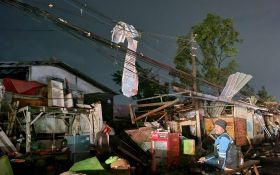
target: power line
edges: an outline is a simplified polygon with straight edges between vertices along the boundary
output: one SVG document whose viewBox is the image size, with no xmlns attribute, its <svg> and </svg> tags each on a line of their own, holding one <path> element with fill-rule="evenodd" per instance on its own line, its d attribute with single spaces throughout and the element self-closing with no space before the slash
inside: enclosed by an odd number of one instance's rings
<svg viewBox="0 0 280 175">
<path fill-rule="evenodd" d="M 169 35 L 161 34 L 157 33 L 145 32 L 141 30 L 138 30 L 142 33 L 140 34 L 143 34 L 157 38 L 165 38 L 173 40 L 177 40 L 177 37 L 176 37 Z M 95 9 L 89 6 L 86 6 L 87 9 L 94 12 L 95 13 L 99 15 L 109 21 L 115 24 L 117 24 L 117 21 L 107 16 Z M 153 47 L 145 46 L 146 48 L 150 48 L 149 49 L 154 51 L 160 53 L 160 51 L 156 49 L 151 48 Z M 248 90 L 244 90 L 247 92 L 252 95 L 257 96 L 256 94 L 252 92 L 247 89 Z M 175 57 L 179 54 L 185 49 L 188 47 L 183 47 L 176 55 Z M 69 2 L 68 0 L 64 0 L 64 1 Z M 237 94 L 242 95 L 240 92 Z M 114 25 L 111 25 L 107 23 L 108 25 L 112 26 Z M 94 17 L 98 19 L 96 16 Z M 76 6 L 77 8 L 79 7 L 77 6 Z M 73 1 L 76 2 L 78 1 Z"/>
<path fill-rule="evenodd" d="M 25 32 L 53 32 L 58 30 L 50 29 L 35 29 L 21 28 L 0 28 L 0 31 L 7 31 L 12 32 L 16 31 Z"/>
<path fill-rule="evenodd" d="M 171 67 L 171 66 L 163 64 L 150 58 L 150 57 L 145 56 L 142 54 L 131 50 L 122 45 L 116 44 L 93 33 L 68 23 L 68 22 L 45 11 L 41 10 L 36 7 L 31 6 L 27 4 L 23 3 L 13 0 L 1 0 L 0 2 L 5 4 L 5 3 L 20 9 L 42 16 L 46 17 L 63 29 L 70 29 L 71 31 L 67 30 L 67 32 L 71 33 L 76 35 L 77 33 L 82 36 L 88 39 L 96 41 L 103 44 L 104 45 L 111 48 L 117 48 L 121 50 L 123 52 L 129 52 L 136 55 L 138 57 L 144 62 L 151 65 L 164 69 L 170 72 L 174 72 L 178 74 L 180 76 L 187 79 L 194 79 L 198 81 L 200 81 L 209 85 L 216 88 L 223 88 L 220 86 L 215 84 L 203 79 L 204 78 L 195 78 L 190 74 L 180 70 Z"/>
<path fill-rule="evenodd" d="M 168 87 L 168 86 L 172 81 L 172 79 L 170 79 L 165 76 L 161 76 L 160 74 L 156 74 L 151 72 L 153 76 L 159 77 L 158 81 L 150 77 L 145 76 L 146 74 L 147 73 L 143 71 L 145 70 L 139 69 L 137 69 L 138 74 L 139 78 L 141 78 L 147 80 L 156 84 L 159 86 L 164 87 Z M 103 50 L 101 49 L 95 48 L 95 50 L 107 59 L 114 64 L 116 59 L 116 56 L 109 54 Z M 134 73 L 133 71 L 123 66 L 123 65 L 125 62 L 125 58 L 123 57 L 119 57 L 118 61 L 120 59 L 122 64 L 117 64 L 117 65 L 120 69 L 124 69 L 130 72 Z M 161 83 L 160 84 L 160 80 L 165 80 L 165 82 Z M 180 85 L 180 86 L 186 88 L 186 86 L 181 84 Z M 160 68 L 156 71 L 158 71 L 162 68 Z M 132 64 L 128 62 L 127 62 L 125 63 Z M 168 85 L 164 84 L 167 83 L 168 83 Z M 92 43 L 88 43 L 91 44 L 92 46 Z"/>
<path fill-rule="evenodd" d="M 51 7 L 61 11 L 69 13 L 78 17 L 82 17 L 84 13 L 88 15 L 96 20 L 100 23 L 110 26 L 111 28 L 119 22 L 115 20 L 108 16 L 107 16 L 94 8 L 90 6 L 86 5 L 85 1 L 84 4 L 81 2 L 72 0 L 63 0 L 67 3 L 73 7 L 79 10 L 80 13 L 81 11 L 81 15 L 78 15 L 74 14 L 67 9 L 67 10 L 55 6 L 54 4 L 54 7 Z M 174 36 L 163 34 L 147 32 L 142 31 L 137 29 L 141 35 L 142 36 L 147 35 L 147 36 L 156 38 L 158 40 L 159 38 L 163 38 L 167 39 L 176 40 L 176 37 Z M 145 46 L 141 41 L 141 45 L 161 55 L 164 55 L 161 53 L 165 51 L 155 49 L 149 45 L 150 46 Z M 39 2 L 36 1 L 36 3 L 45 5 L 46 6 L 48 5 L 47 3 Z M 93 15 L 93 14 L 93 13 L 98 15 L 99 16 Z M 97 17 L 100 16 L 101 16 L 101 18 Z M 166 57 L 165 60 L 167 60 Z"/>
<path fill-rule="evenodd" d="M 135 52 L 122 45 L 114 43 L 109 40 L 106 39 L 86 30 L 79 27 L 75 26 L 60 18 L 45 11 L 39 9 L 39 8 L 31 6 L 31 5 L 14 0 L 1 0 L 2 3 L 6 3 L 10 5 L 31 13 L 45 17 L 46 17 L 50 20 L 55 24 L 64 29 L 69 29 L 66 31 L 70 30 L 71 32 L 75 32 L 91 40 L 99 42 L 108 47 L 114 48 L 118 48 L 123 52 L 127 53 L 128 52 L 134 54 L 140 59 L 144 62 L 145 62 L 156 67 L 159 67 L 166 70 L 170 72 L 173 72 L 184 78 L 186 78 L 202 82 L 217 88 L 221 88 L 222 87 L 215 84 L 201 78 L 195 78 L 190 74 L 180 70 L 174 68 L 168 65 L 164 64 L 152 59 L 149 57 L 137 52 Z"/>
<path fill-rule="evenodd" d="M 83 8 L 80 7 L 73 2 L 67 1 L 69 0 L 65 0 L 63 1 L 74 7 L 78 9 L 80 9 L 78 10 L 82 13 L 86 13 L 91 17 L 95 18 L 97 20 L 101 23 L 111 26 L 113 26 L 113 25 L 109 23 L 104 21 L 104 20 L 101 19 L 96 16 L 93 15 L 85 10 L 84 12 Z M 96 11 L 96 13 L 100 15 L 104 18 L 109 19 L 112 23 L 112 20 L 104 15 L 103 15 L 99 12 Z M 115 23 L 114 20 L 113 22 Z"/>
<path fill-rule="evenodd" d="M 144 79 L 148 80 L 155 83 L 156 84 L 158 84 L 160 86 L 167 87 L 163 84 L 160 84 L 160 82 L 148 77 L 142 76 L 147 74 L 145 73 L 147 72 L 143 72 L 145 71 L 141 69 L 137 69 L 137 71 L 139 74 L 138 73 L 139 77 L 140 77 Z M 107 53 L 99 49 L 95 49 L 106 58 L 112 62 L 115 61 L 115 59 L 114 61 L 115 56 L 107 54 Z M 119 64 L 117 64 L 119 68 L 125 69 L 133 73 L 134 73 L 133 71 L 127 68 L 122 66 Z M 159 79 L 166 79 L 169 81 L 171 80 L 165 77 L 161 77 L 163 76 L 157 75 L 161 78 Z M 119 58 L 121 59 L 123 64 L 125 63 L 125 59 L 124 57 Z M 126 63 L 130 64 L 131 63 L 127 62 Z"/>
<path fill-rule="evenodd" d="M 83 5 L 82 2 L 76 1 L 74 0 L 64 0 L 64 1 L 69 3 L 70 4 L 74 7 L 78 8 L 79 9 L 86 9 L 85 12 L 92 17 L 96 18 L 97 20 L 102 21 L 102 19 L 101 19 L 96 16 L 92 15 L 91 11 L 92 12 L 100 16 L 111 23 L 111 24 L 108 23 L 104 21 L 103 22 L 111 27 L 117 24 L 118 22 L 118 21 L 108 16 L 92 7 L 87 5 L 83 7 L 79 7 Z M 159 33 L 147 32 L 137 28 L 135 29 L 140 32 L 142 34 L 147 35 L 151 37 L 157 38 L 164 38 L 173 40 L 177 40 L 177 37 L 175 36 L 168 35 Z M 79 4 L 80 6 L 76 5 Z M 71 3 L 70 1 L 71 1 L 73 2 Z M 89 12 L 86 11 L 88 10 Z"/>
<path fill-rule="evenodd" d="M 94 8 L 87 5 L 85 8 L 97 14 L 107 20 L 114 24 L 114 25 L 118 23 L 119 22 L 110 17 L 99 11 Z M 178 37 L 174 36 L 163 34 L 158 33 L 146 32 L 140 29 L 136 28 L 137 30 L 138 31 L 139 31 L 144 34 L 146 34 L 150 36 L 154 36 L 158 38 L 163 37 L 161 38 L 166 38 L 174 40 L 176 40 L 176 38 Z M 78 2 L 74 0 L 70 0 L 70 1 L 77 3 L 78 3 Z M 70 2 L 69 1 L 69 0 L 63 0 L 66 1 Z"/>
</svg>

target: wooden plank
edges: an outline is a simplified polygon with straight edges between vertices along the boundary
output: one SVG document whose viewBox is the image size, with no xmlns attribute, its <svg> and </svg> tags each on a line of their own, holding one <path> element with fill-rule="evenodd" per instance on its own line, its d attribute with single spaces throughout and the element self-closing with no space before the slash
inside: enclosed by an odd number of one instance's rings
<svg viewBox="0 0 280 175">
<path fill-rule="evenodd" d="M 30 125 L 32 125 L 45 113 L 41 112 L 40 114 L 36 116 L 36 118 L 32 121 L 31 121 Z"/>
<path fill-rule="evenodd" d="M 130 105 L 133 107 L 146 107 L 157 106 L 161 106 L 166 104 L 170 102 L 156 102 L 158 103 L 154 103 L 142 104 Z"/>
<path fill-rule="evenodd" d="M 160 107 L 150 111 L 146 113 L 141 115 L 138 117 L 134 118 L 134 121 L 136 121 L 144 118 L 154 113 L 159 111 L 172 105 L 173 105 L 179 101 L 179 99 L 175 99 L 174 101 L 169 102 L 164 105 Z"/>
<path fill-rule="evenodd" d="M 135 123 L 134 119 L 135 117 L 134 113 L 132 109 L 132 105 L 130 103 L 129 106 L 129 110 L 132 124 L 136 124 Z"/>
<path fill-rule="evenodd" d="M 201 99 L 206 99 L 210 101 L 217 101 L 226 103 L 231 104 L 232 104 L 245 107 L 256 110 L 260 109 L 259 110 L 267 111 L 267 108 L 259 107 L 255 105 L 252 105 L 248 103 L 236 101 L 225 99 L 227 98 L 218 97 L 211 95 L 201 93 L 192 91 L 190 90 L 185 89 L 174 86 L 173 85 L 173 89 L 176 91 L 179 91 L 191 94 L 188 96 L 195 96 L 203 98 Z"/>
<path fill-rule="evenodd" d="M 246 119 L 240 118 L 236 118 L 235 116 L 234 121 L 234 132 L 236 144 L 237 145 L 241 146 L 246 145 L 248 144 L 247 137 L 247 126 Z"/>
<path fill-rule="evenodd" d="M 8 128 L 7 126 L 6 134 L 9 136 L 11 136 L 13 129 L 14 124 L 16 119 L 16 115 L 19 104 L 18 100 L 17 102 L 14 102 L 12 107 L 10 103 L 9 106 L 10 110 L 11 108 L 11 113 L 9 113 Z"/>
<path fill-rule="evenodd" d="M 13 144 L 2 129 L 0 126 L 0 149 L 7 153 L 10 153 L 17 152 L 17 151 L 14 145 Z"/>
<path fill-rule="evenodd" d="M 26 153 L 29 153 L 31 150 L 31 124 L 30 126 L 31 120 L 31 113 L 28 111 L 26 111 Z"/>
</svg>

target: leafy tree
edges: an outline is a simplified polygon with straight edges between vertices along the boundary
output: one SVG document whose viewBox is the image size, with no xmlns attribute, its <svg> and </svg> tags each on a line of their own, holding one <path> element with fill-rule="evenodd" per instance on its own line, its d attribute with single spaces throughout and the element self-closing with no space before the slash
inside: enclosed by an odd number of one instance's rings
<svg viewBox="0 0 280 175">
<path fill-rule="evenodd" d="M 146 98 L 154 96 L 161 94 L 165 94 L 168 93 L 168 84 L 160 84 L 159 80 L 157 75 L 153 73 L 151 68 L 144 68 L 142 67 L 138 64 L 136 64 L 136 66 L 138 73 L 139 81 L 138 90 L 138 94 L 131 98 L 138 99 Z M 116 84 L 121 85 L 122 75 L 122 71 L 118 70 L 111 76 L 113 76 L 113 80 Z"/>
<path fill-rule="evenodd" d="M 177 40 L 178 47 L 176 56 L 174 60 L 177 69 L 179 69 L 183 71 L 190 72 L 191 68 L 191 51 L 193 44 L 191 41 L 191 34 L 193 33 L 196 35 L 195 40 L 200 49 L 201 53 L 201 59 L 197 59 L 198 65 L 198 70 L 197 74 L 207 80 L 214 83 L 219 84 L 224 84 L 228 76 L 234 72 L 235 72 L 237 65 L 236 61 L 234 59 L 237 53 L 237 49 L 234 45 L 242 41 L 238 38 L 240 34 L 234 29 L 234 25 L 233 19 L 228 18 L 224 19 L 217 15 L 213 14 L 208 14 L 206 18 L 199 24 L 192 27 L 191 32 L 183 36 L 179 36 Z M 189 82 L 181 78 L 180 79 L 181 82 L 188 86 Z"/>
<path fill-rule="evenodd" d="M 259 102 L 262 103 L 267 102 L 271 102 L 276 101 L 276 98 L 268 94 L 267 90 L 266 90 L 265 86 L 262 86 L 260 90 L 259 89 L 257 94 L 259 98 Z"/>
</svg>

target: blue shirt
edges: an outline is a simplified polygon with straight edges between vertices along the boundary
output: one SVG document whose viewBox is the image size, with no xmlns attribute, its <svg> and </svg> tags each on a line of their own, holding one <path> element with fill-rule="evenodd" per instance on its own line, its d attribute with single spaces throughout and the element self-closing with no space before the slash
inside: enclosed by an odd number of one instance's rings
<svg viewBox="0 0 280 175">
<path fill-rule="evenodd" d="M 222 169 L 224 169 L 226 160 L 227 158 L 227 151 L 229 147 L 231 142 L 233 142 L 229 135 L 226 133 L 224 133 L 217 137 L 216 141 L 215 139 L 214 148 L 214 155 L 208 156 L 206 156 L 206 163 L 211 161 L 212 166 L 214 161 L 215 163 L 216 161 L 216 166 Z"/>
</svg>

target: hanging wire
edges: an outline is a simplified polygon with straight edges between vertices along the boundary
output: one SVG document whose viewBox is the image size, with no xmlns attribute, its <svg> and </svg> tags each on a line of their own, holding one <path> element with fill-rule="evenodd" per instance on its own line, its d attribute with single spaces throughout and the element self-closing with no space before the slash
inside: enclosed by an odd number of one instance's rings
<svg viewBox="0 0 280 175">
<path fill-rule="evenodd" d="M 163 64 L 159 62 L 141 54 L 137 52 L 135 52 L 127 48 L 122 45 L 120 45 L 113 43 L 112 42 L 94 34 L 95 33 L 88 32 L 78 27 L 77 27 L 65 22 L 60 22 L 58 18 L 46 12 L 45 12 L 42 14 L 40 15 L 46 16 L 51 20 L 58 23 L 60 27 L 67 28 L 68 30 L 72 30 L 83 35 L 87 35 L 89 40 L 90 39 L 99 42 L 105 45 L 105 46 L 114 47 L 119 47 L 122 52 L 129 52 L 127 51 L 134 53 L 137 57 L 137 58 L 141 59 L 141 61 L 145 62 L 153 66 L 160 67 L 168 71 L 173 71 L 180 75 L 182 75 L 186 78 L 187 77 L 190 79 L 194 79 L 194 77 L 190 74 L 177 69 L 171 67 L 171 66 Z M 220 87 L 216 85 L 201 78 L 196 78 L 196 80 L 198 80 L 213 86 Z M 38 11 L 38 9 L 35 10 Z"/>
<path fill-rule="evenodd" d="M 162 69 L 169 71 L 174 71 L 179 74 L 178 75 L 182 76 L 182 75 L 189 79 L 193 80 L 194 79 L 202 82 L 216 88 L 223 88 L 220 86 L 212 83 L 202 78 L 196 78 L 191 75 L 191 74 L 175 69 L 170 66 L 163 64 L 148 57 L 143 55 L 143 54 L 137 52 L 133 52 L 133 51 L 121 45 L 116 44 L 109 41 L 101 37 L 96 35 L 93 33 L 72 25 L 65 21 L 45 11 L 43 11 L 35 7 L 33 7 L 27 4 L 16 1 L 6 0 L 5 1 L 1 1 L 1 4 L 5 3 L 35 14 L 46 17 L 55 23 L 55 24 L 64 29 L 67 29 L 67 32 L 72 33 L 68 31 L 70 30 L 79 34 L 87 37 L 88 39 L 96 41 L 103 44 L 108 47 L 115 48 L 120 48 L 120 51 L 125 52 L 129 51 L 136 55 L 139 58 L 144 62 L 152 66 L 161 68 Z"/>
<path fill-rule="evenodd" d="M 111 27 L 111 28 L 117 24 L 119 22 L 105 15 L 99 11 L 94 8 L 90 6 L 84 5 L 87 2 L 83 2 L 71 0 L 65 0 L 63 1 L 75 8 L 79 11 L 84 8 L 86 8 L 87 9 L 83 10 L 85 14 L 86 14 L 98 21 L 99 23 L 107 25 Z M 150 37 L 150 38 L 153 37 L 157 39 L 157 40 L 160 38 L 166 38 L 175 40 L 177 38 L 173 36 L 156 33 L 151 33 L 136 29 L 142 34 L 140 35 L 144 34 Z M 149 44 L 147 44 L 144 39 L 140 44 L 146 48 L 155 52 L 161 55 L 161 57 L 165 57 L 166 56 L 162 56 L 164 51 L 151 47 L 151 45 L 147 46 L 145 46 Z M 79 19 L 85 19 L 80 17 L 82 16 L 73 13 L 67 9 L 58 7 L 55 4 L 53 8 L 54 8 L 65 13 L 67 13 L 81 18 Z M 44 6 L 45 6 L 49 5 L 46 3 L 35 1 L 36 3 L 41 4 Z M 164 60 L 169 60 L 168 58 L 164 58 Z M 122 30 L 126 30 L 125 28 Z M 144 42 L 145 44 L 141 43 Z M 130 32 L 132 31 L 127 31 Z"/>
</svg>

